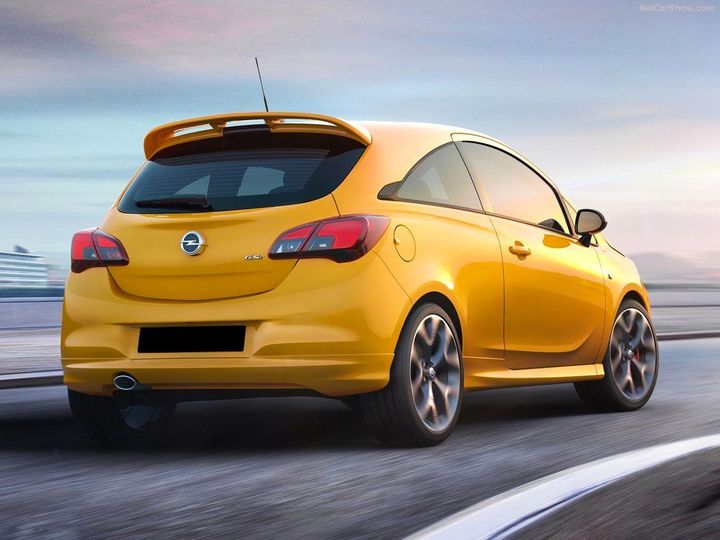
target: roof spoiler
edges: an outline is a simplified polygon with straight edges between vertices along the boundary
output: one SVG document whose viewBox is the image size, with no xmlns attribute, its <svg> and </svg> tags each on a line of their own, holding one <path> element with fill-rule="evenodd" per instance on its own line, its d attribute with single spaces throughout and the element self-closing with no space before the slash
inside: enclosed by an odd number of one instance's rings
<svg viewBox="0 0 720 540">
<path fill-rule="evenodd" d="M 222 135 L 227 124 L 231 122 L 258 120 L 262 120 L 271 131 L 281 132 L 322 132 L 343 135 L 358 141 L 367 146 L 371 141 L 371 136 L 367 130 L 353 125 L 342 119 L 320 114 L 291 112 L 249 112 L 247 113 L 232 113 L 198 117 L 161 125 L 149 131 L 144 140 L 144 150 L 146 159 L 150 159 L 160 150 L 184 142 Z"/>
</svg>

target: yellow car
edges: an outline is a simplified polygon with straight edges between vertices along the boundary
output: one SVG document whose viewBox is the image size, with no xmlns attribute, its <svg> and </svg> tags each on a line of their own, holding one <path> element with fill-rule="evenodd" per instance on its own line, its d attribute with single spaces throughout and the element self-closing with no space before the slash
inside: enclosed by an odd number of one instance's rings
<svg viewBox="0 0 720 540">
<path fill-rule="evenodd" d="M 647 295 L 633 263 L 610 245 L 600 233 L 607 223 L 597 210 L 575 210 L 542 171 L 510 147 L 490 137 L 463 128 L 419 123 L 351 122 L 319 114 L 269 112 L 207 116 L 159 126 L 148 133 L 143 144 L 147 159 L 97 228 L 77 232 L 72 241 L 72 266 L 65 292 L 62 335 L 62 363 L 72 411 L 97 440 L 111 444 L 152 440 L 161 435 L 178 401 L 227 397 L 310 394 L 339 398 L 359 408 L 372 430 L 387 444 L 428 445 L 445 440 L 458 420 L 464 391 L 501 387 L 573 382 L 582 400 L 597 410 L 634 410 L 649 400 L 658 376 L 658 349 Z"/>
</svg>

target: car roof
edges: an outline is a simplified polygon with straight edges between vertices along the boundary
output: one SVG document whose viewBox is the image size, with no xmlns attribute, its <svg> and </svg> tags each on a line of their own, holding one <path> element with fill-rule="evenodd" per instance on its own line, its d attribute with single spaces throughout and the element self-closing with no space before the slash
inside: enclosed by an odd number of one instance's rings
<svg viewBox="0 0 720 540">
<path fill-rule="evenodd" d="M 421 134 L 434 135 L 440 133 L 450 135 L 459 133 L 472 135 L 500 142 L 492 136 L 470 129 L 458 126 L 433 123 L 401 121 L 352 120 L 348 120 L 348 123 L 364 129 L 372 135 L 383 134 L 387 133 L 397 135 L 404 134 L 423 135 Z"/>
</svg>

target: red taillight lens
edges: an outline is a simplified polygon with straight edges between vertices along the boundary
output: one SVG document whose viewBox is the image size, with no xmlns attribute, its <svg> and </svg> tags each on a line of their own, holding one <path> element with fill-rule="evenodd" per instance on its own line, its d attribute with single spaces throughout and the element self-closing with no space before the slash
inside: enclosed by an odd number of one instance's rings
<svg viewBox="0 0 720 540">
<path fill-rule="evenodd" d="M 350 216 L 325 220 L 317 223 L 309 223 L 285 232 L 276 240 L 269 252 L 269 258 L 273 259 L 294 258 L 327 258 L 340 262 L 346 262 L 358 259 L 372 248 L 378 241 L 389 225 L 389 218 L 382 216 Z"/>
<path fill-rule="evenodd" d="M 311 223 L 295 228 L 289 230 L 280 235 L 271 248 L 269 253 L 269 257 L 278 259 L 285 258 L 296 258 L 298 253 L 303 247 L 319 223 Z"/>
<path fill-rule="evenodd" d="M 71 271 L 79 273 L 90 267 L 98 267 L 116 265 L 127 265 L 129 260 L 126 252 L 120 241 L 108 234 L 98 229 L 89 229 L 77 232 L 73 237 L 71 251 Z"/>
</svg>

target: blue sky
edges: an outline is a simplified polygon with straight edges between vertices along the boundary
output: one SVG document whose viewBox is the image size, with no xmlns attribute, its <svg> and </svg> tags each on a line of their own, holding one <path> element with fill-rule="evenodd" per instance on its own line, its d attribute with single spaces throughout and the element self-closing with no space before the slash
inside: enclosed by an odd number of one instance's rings
<svg viewBox="0 0 720 540">
<path fill-rule="evenodd" d="M 0 250 L 17 242 L 37 251 L 64 251 L 74 230 L 97 224 L 142 158 L 142 137 L 156 124 L 196 115 L 261 109 L 253 58 L 259 56 L 272 109 L 322 112 L 347 118 L 428 121 L 461 125 L 494 135 L 521 151 L 545 170 L 578 205 L 596 207 L 608 215 L 608 238 L 627 252 L 664 251 L 694 255 L 716 240 L 720 200 L 720 4 L 705 0 L 680 6 L 706 6 L 701 9 L 643 11 L 641 2 L 436 2 L 256 1 L 53 2 L 9 1 L 0 10 Z"/>
</svg>

